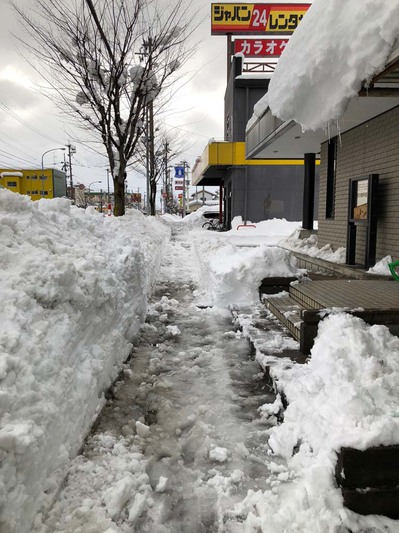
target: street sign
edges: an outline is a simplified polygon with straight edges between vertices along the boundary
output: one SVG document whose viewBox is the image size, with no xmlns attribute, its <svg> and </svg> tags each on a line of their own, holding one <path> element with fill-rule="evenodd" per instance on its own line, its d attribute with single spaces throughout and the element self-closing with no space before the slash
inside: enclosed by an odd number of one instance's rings
<svg viewBox="0 0 399 533">
<path fill-rule="evenodd" d="M 310 4 L 259 3 L 227 3 L 219 4 L 213 3 L 211 7 L 211 35 L 241 34 L 268 34 L 291 35 L 294 31 L 310 6 Z"/>
<path fill-rule="evenodd" d="M 185 167 L 183 166 L 176 166 L 175 169 L 175 178 L 184 178 L 185 174 Z"/>
<path fill-rule="evenodd" d="M 184 187 L 182 186 L 175 186 L 175 190 L 184 190 Z"/>
<path fill-rule="evenodd" d="M 179 178 L 179 180 L 175 179 L 175 185 L 179 185 L 180 186 L 184 185 L 184 180 L 180 180 Z"/>
<path fill-rule="evenodd" d="M 266 58 L 275 58 L 280 57 L 289 39 L 280 39 L 277 38 L 273 39 L 238 39 L 234 40 L 234 55 L 239 53 L 244 55 L 244 57 L 251 58 L 259 57 Z"/>
</svg>

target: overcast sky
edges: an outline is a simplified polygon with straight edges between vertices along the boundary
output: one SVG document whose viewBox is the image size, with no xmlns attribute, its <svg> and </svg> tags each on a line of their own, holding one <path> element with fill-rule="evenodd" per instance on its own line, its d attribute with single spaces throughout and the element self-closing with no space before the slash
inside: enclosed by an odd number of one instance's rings
<svg viewBox="0 0 399 533">
<path fill-rule="evenodd" d="M 18 53 L 19 44 L 13 34 L 22 32 L 15 15 L 6 0 L 0 0 L 0 44 L 2 53 L 0 55 L 0 114 L 2 127 L 0 134 L 0 168 L 29 168 L 40 167 L 42 154 L 50 149 L 64 146 L 70 141 L 77 146 L 77 152 L 73 159 L 74 182 L 87 184 L 101 179 L 102 184 L 94 184 L 92 188 L 106 188 L 106 159 L 94 154 L 75 140 L 79 133 L 79 129 L 74 131 L 50 101 L 39 93 L 35 85 L 38 75 Z M 201 43 L 195 55 L 185 67 L 188 81 L 180 90 L 171 104 L 173 111 L 163 120 L 167 129 L 180 132 L 187 140 L 187 149 L 178 159 L 186 159 L 191 167 L 202 152 L 210 137 L 223 138 L 223 117 L 224 105 L 223 101 L 226 82 L 226 38 L 210 36 L 210 2 L 206 0 L 194 0 L 198 7 L 199 16 L 206 17 L 192 39 Z M 131 172 L 128 176 L 128 190 L 144 191 L 146 179 Z M 60 166 L 63 159 L 63 151 L 56 151 L 46 155 L 44 159 L 45 166 Z M 28 10 L 35 0 L 20 0 L 20 4 Z"/>
</svg>

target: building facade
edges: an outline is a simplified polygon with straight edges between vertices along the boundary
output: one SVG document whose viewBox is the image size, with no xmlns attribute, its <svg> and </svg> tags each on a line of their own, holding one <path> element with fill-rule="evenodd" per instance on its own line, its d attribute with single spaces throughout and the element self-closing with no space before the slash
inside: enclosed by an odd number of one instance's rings
<svg viewBox="0 0 399 533">
<path fill-rule="evenodd" d="M 275 154 L 267 158 L 247 158 L 245 152 L 245 137 L 246 125 L 252 114 L 254 105 L 267 91 L 270 79 L 254 74 L 242 74 L 242 57 L 234 57 L 225 96 L 225 129 L 223 142 L 210 142 L 193 169 L 193 185 L 204 186 L 214 185 L 223 188 L 224 219 L 228 228 L 234 216 L 240 216 L 245 220 L 255 222 L 276 217 L 291 220 L 300 220 L 302 212 L 303 180 L 303 158 L 282 158 Z"/>
<path fill-rule="evenodd" d="M 321 160 L 320 169 L 319 205 L 318 211 L 318 246 L 332 245 L 333 249 L 346 248 L 346 264 L 368 269 L 385 256 L 391 256 L 395 260 L 399 260 L 399 240 L 397 236 L 397 225 L 399 217 L 399 43 L 396 39 L 385 61 L 367 80 L 360 70 L 357 82 L 359 89 L 350 99 L 343 92 L 339 104 L 335 103 L 334 111 L 340 109 L 339 117 L 334 121 L 330 120 L 328 128 L 319 125 L 312 128 L 305 127 L 309 118 L 305 113 L 302 117 L 297 109 L 283 119 L 273 114 L 269 99 L 263 109 L 249 127 L 246 136 L 246 157 L 267 157 L 276 151 L 288 157 L 303 157 L 305 162 L 309 160 L 308 170 L 312 170 L 312 160 L 319 156 Z M 292 102 L 299 98 L 303 109 L 312 109 L 312 101 L 325 95 L 326 106 L 335 95 L 329 93 L 329 85 L 321 84 L 313 90 L 321 93 L 311 95 L 303 89 L 293 88 L 290 97 Z M 279 81 L 279 91 L 290 91 L 288 69 Z M 330 58 L 326 54 L 323 72 L 327 78 L 330 73 Z M 307 193 L 307 207 L 311 206 L 313 192 Z M 291 54 L 302 53 L 291 48 Z M 323 123 L 319 117 L 313 124 Z M 351 39 L 350 33 L 347 38 L 349 43 Z M 304 207 L 304 219 L 307 211 Z"/>
<path fill-rule="evenodd" d="M 378 186 L 376 208 L 377 227 L 376 238 L 376 261 L 388 255 L 390 255 L 399 260 L 399 241 L 398 236 L 399 208 L 399 101 L 398 106 L 342 134 L 340 138 L 335 138 L 321 144 L 321 156 L 318 239 L 320 247 L 330 243 L 334 248 L 347 247 L 348 229 L 349 179 L 378 175 Z M 366 239 L 365 228 L 359 225 L 357 229 L 355 260 L 356 264 L 363 264 Z M 331 156 L 329 152 L 335 152 L 331 169 L 329 169 L 329 160 L 331 165 Z M 332 194 L 327 191 L 331 188 L 329 182 L 333 181 Z"/>
<path fill-rule="evenodd" d="M 20 194 L 30 196 L 32 200 L 38 200 L 42 198 L 53 198 L 66 196 L 66 174 L 56 169 L 50 169 L 0 169 L 0 183 L 3 187 Z"/>
</svg>

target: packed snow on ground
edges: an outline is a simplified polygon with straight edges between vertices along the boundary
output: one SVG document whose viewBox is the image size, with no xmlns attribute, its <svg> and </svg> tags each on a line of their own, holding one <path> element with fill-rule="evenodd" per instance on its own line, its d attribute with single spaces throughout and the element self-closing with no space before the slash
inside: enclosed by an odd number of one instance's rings
<svg viewBox="0 0 399 533">
<path fill-rule="evenodd" d="M 297 230 L 287 237 L 282 239 L 278 243 L 278 245 L 288 250 L 296 251 L 312 257 L 315 257 L 337 263 L 345 263 L 346 259 L 346 249 L 342 247 L 334 250 L 330 243 L 320 248 L 319 247 L 317 234 L 313 234 L 306 238 L 300 238 L 300 232 Z"/>
<path fill-rule="evenodd" d="M 196 232 L 193 247 L 196 262 L 198 266 L 201 285 L 205 288 L 210 302 L 215 306 L 225 307 L 229 305 L 249 305 L 259 301 L 259 288 L 264 278 L 275 276 L 302 276 L 306 271 L 297 267 L 295 258 L 290 252 L 279 247 L 267 245 L 253 246 L 237 246 L 233 244 L 226 244 L 226 238 L 213 234 L 210 240 L 206 232 Z"/>
<path fill-rule="evenodd" d="M 265 355 L 265 342 L 262 350 L 257 350 L 260 363 L 267 363 L 280 391 L 284 393 L 289 403 L 282 424 L 271 429 L 269 443 L 273 457 L 287 459 L 287 467 L 279 470 L 272 464 L 268 466 L 272 475 L 280 471 L 285 477 L 285 485 L 265 491 L 251 491 L 238 509 L 248 514 L 246 531 L 260 531 L 270 533 L 315 531 L 320 532 L 350 531 L 354 533 L 398 531 L 398 522 L 381 516 L 360 516 L 343 507 L 342 496 L 334 481 L 336 453 L 343 445 L 363 450 L 370 446 L 399 444 L 399 425 L 397 397 L 399 382 L 399 339 L 390 334 L 386 326 L 369 326 L 359 319 L 340 312 L 329 316 L 321 322 L 309 362 L 305 365 L 287 364 L 279 358 Z M 263 416 L 274 417 L 282 405 L 278 396 L 274 405 L 259 409 Z"/>
<path fill-rule="evenodd" d="M 223 232 L 222 236 L 232 244 L 239 246 L 254 246 L 263 244 L 274 245 L 279 241 L 287 237 L 301 228 L 301 222 L 290 221 L 275 218 L 255 223 L 248 221 L 244 222 L 241 216 L 237 216 L 232 221 L 231 226 L 231 230 Z"/>
<path fill-rule="evenodd" d="M 397 522 L 379 516 L 362 517 L 345 509 L 333 476 L 336 452 L 343 444 L 363 449 L 372 445 L 398 443 L 399 340 L 383 326 L 369 326 L 359 319 L 338 312 L 323 319 L 309 362 L 301 366 L 280 355 L 284 349 L 295 350 L 298 344 L 275 326 L 260 329 L 258 312 L 268 313 L 258 300 L 257 287 L 263 276 L 300 274 L 287 249 L 275 246 L 242 247 L 226 242 L 222 236 L 175 220 L 156 220 L 133 211 L 121 218 L 104 217 L 93 210 L 73 209 L 65 199 L 35 202 L 7 191 L 0 191 L 1 310 L 0 405 L 2 415 L 0 429 L 0 528 L 2 532 L 127 533 L 133 530 L 165 533 L 217 526 L 224 533 L 384 532 L 397 532 Z M 264 379 L 248 357 L 248 346 L 243 338 L 254 336 L 258 363 L 269 367 L 279 393 L 285 393 L 289 405 L 279 426 L 277 416 L 284 406 L 280 396 L 262 399 L 265 392 L 256 381 Z M 85 454 L 71 460 L 106 402 L 99 428 L 87 441 Z M 228 305 L 245 314 L 242 332 L 233 330 Z M 66 484 L 49 515 L 45 512 L 71 464 Z M 139 330 L 144 341 L 130 361 L 124 363 Z M 122 375 L 105 402 L 102 394 L 122 369 Z M 147 299 L 156 278 L 159 295 L 148 306 Z M 197 308 L 204 294 L 214 303 L 211 309 Z M 259 410 L 253 407 L 261 399 Z"/>
<path fill-rule="evenodd" d="M 170 232 L 168 228 L 134 211 L 122 218 L 104 217 L 91 208 L 84 210 L 74 207 L 65 199 L 32 201 L 28 198 L 5 190 L 0 190 L 0 225 L 1 297 L 0 412 L 0 528 L 1 532 L 24 533 L 30 531 L 30 522 L 35 513 L 49 504 L 64 476 L 71 457 L 76 454 L 104 402 L 103 393 L 115 378 L 122 363 L 128 355 L 146 314 L 147 298 L 158 269 L 163 249 Z"/>
<path fill-rule="evenodd" d="M 382 260 L 377 261 L 375 265 L 368 270 L 369 273 L 389 276 L 391 275 L 389 267 L 389 265 L 393 260 L 391 256 L 386 256 L 381 259 Z"/>
<path fill-rule="evenodd" d="M 142 327 L 140 344 L 135 348 L 131 359 L 125 364 L 122 375 L 109 392 L 111 397 L 98 420 L 94 432 L 87 441 L 82 455 L 74 460 L 64 488 L 48 516 L 37 516 L 34 531 L 71 533 L 102 532 L 129 533 L 133 532 L 166 533 L 205 531 L 241 531 L 243 519 L 234 512 L 234 504 L 240 502 L 251 488 L 266 488 L 267 474 L 265 450 L 267 446 L 265 432 L 270 426 L 270 420 L 258 418 L 256 408 L 268 400 L 273 402 L 275 395 L 256 362 L 251 357 L 248 342 L 233 326 L 230 311 L 217 308 L 198 309 L 195 287 L 198 281 L 196 266 L 191 257 L 192 234 L 180 224 L 173 228 L 172 238 L 168 243 L 147 316 L 147 321 Z"/>
<path fill-rule="evenodd" d="M 350 99 L 356 96 L 363 83 L 382 70 L 399 34 L 399 0 L 333 0 L 315 0 L 292 36 L 277 66 L 269 86 L 268 93 L 255 107 L 254 114 L 248 127 L 269 107 L 274 115 L 284 120 L 293 120 L 302 125 L 303 130 L 314 130 L 325 127 L 331 122 L 336 121 L 344 112 Z"/>
<path fill-rule="evenodd" d="M 187 228 L 200 228 L 203 224 L 211 219 L 216 219 L 219 217 L 219 213 L 220 209 L 219 204 L 215 205 L 206 205 L 202 206 L 197 210 L 187 215 L 182 218 L 176 217 L 173 221 L 180 222 Z M 172 221 L 170 218 L 166 220 Z"/>
</svg>

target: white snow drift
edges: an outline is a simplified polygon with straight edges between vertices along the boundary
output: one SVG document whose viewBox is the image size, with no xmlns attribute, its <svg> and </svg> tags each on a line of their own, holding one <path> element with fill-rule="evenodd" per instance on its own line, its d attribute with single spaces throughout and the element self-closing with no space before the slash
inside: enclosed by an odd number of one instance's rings
<svg viewBox="0 0 399 533">
<path fill-rule="evenodd" d="M 22 533 L 30 531 L 31 520 L 38 510 L 47 507 L 59 485 L 71 458 L 76 454 L 102 405 L 102 393 L 117 375 L 122 362 L 128 355 L 133 341 L 146 314 L 147 297 L 169 232 L 165 227 L 134 212 L 123 218 L 104 217 L 92 209 L 82 210 L 71 206 L 67 199 L 43 200 L 33 203 L 29 198 L 0 189 L 0 260 L 1 264 L 0 355 L 0 531 Z"/>
<path fill-rule="evenodd" d="M 369 80 L 383 69 L 396 39 L 399 37 L 399 0 L 315 0 L 291 38 L 280 60 L 270 83 L 268 92 L 255 106 L 254 115 L 247 127 L 269 107 L 274 115 L 284 120 L 293 120 L 301 125 L 304 131 L 322 128 L 335 121 L 343 114 L 350 99 L 356 96 L 363 83 Z"/>
</svg>

